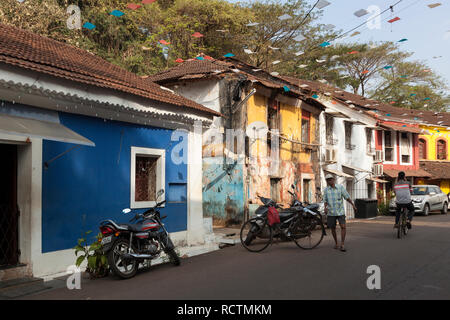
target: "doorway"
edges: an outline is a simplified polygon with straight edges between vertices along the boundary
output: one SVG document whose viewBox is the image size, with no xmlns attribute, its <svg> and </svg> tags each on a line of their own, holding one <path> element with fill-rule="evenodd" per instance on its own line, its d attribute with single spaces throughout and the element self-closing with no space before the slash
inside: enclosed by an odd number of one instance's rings
<svg viewBox="0 0 450 320">
<path fill-rule="evenodd" d="M 11 144 L 0 144 L 0 181 L 2 182 L 0 185 L 0 268 L 18 265 L 19 260 L 18 232 L 19 212 L 17 202 L 17 145 Z"/>
</svg>

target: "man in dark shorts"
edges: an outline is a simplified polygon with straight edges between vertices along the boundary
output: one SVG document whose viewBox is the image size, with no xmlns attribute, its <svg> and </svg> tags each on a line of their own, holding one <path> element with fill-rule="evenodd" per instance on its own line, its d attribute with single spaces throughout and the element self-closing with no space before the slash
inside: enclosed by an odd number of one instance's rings
<svg viewBox="0 0 450 320">
<path fill-rule="evenodd" d="M 344 245 L 346 233 L 346 229 L 345 212 L 344 208 L 343 199 L 344 199 L 350 203 L 355 211 L 356 213 L 356 208 L 348 193 L 345 188 L 341 185 L 335 183 L 335 177 L 330 174 L 326 175 L 327 186 L 324 191 L 323 196 L 324 204 L 325 208 L 324 209 L 327 216 L 327 226 L 331 229 L 333 237 L 335 241 L 335 249 L 339 249 L 345 252 L 346 250 Z M 341 245 L 339 246 L 337 241 L 336 228 L 336 223 L 338 220 L 341 230 Z"/>
</svg>

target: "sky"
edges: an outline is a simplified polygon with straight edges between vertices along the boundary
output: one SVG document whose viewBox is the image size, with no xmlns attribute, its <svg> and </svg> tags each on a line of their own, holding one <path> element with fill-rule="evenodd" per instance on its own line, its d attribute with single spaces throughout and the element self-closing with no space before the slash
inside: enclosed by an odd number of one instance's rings
<svg viewBox="0 0 450 320">
<path fill-rule="evenodd" d="M 399 49 L 415 53 L 410 59 L 423 61 L 436 73 L 442 76 L 450 87 L 450 0 L 404 0 L 394 7 L 394 12 L 386 12 L 381 17 L 381 29 L 370 29 L 365 25 L 356 30 L 362 34 L 351 38 L 351 42 L 388 41 L 396 42 L 401 39 L 407 38 L 409 40 L 401 43 Z M 366 9 L 372 5 L 378 6 L 383 11 L 400 0 L 328 0 L 331 4 L 323 9 L 323 16 L 318 22 L 324 24 L 332 24 L 336 26 L 336 30 L 341 30 L 345 32 L 357 26 L 367 20 L 372 14 L 357 18 L 353 13 L 359 10 Z M 400 20 L 390 24 L 386 21 L 398 16 Z M 430 9 L 427 4 L 442 3 L 438 7 Z M 317 0 L 306 0 L 312 6 Z M 240 2 L 236 0 L 227 0 L 231 2 Z M 440 58 L 432 58 L 441 56 Z M 446 91 L 450 93 L 450 89 Z"/>
</svg>

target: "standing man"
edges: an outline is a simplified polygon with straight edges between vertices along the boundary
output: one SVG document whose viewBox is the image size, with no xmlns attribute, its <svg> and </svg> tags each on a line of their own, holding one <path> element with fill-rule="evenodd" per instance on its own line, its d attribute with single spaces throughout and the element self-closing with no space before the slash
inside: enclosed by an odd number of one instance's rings
<svg viewBox="0 0 450 320">
<path fill-rule="evenodd" d="M 344 199 L 350 203 L 355 211 L 356 213 L 356 208 L 354 204 L 345 188 L 341 185 L 335 183 L 335 178 L 332 174 L 327 174 L 325 178 L 327 183 L 327 186 L 324 191 L 324 210 L 327 215 L 327 226 L 331 229 L 333 237 L 335 241 L 335 249 L 339 249 L 344 252 L 346 251 L 344 244 L 345 240 L 346 233 L 346 229 L 345 212 L 344 208 L 343 199 Z M 339 247 L 336 233 L 336 222 L 338 219 L 341 230 L 341 244 Z"/>
</svg>

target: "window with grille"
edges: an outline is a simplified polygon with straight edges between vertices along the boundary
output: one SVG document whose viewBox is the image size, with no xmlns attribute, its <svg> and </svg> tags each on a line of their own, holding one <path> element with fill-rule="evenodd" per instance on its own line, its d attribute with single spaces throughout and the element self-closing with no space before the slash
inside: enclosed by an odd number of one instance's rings
<svg viewBox="0 0 450 320">
<path fill-rule="evenodd" d="M 437 159 L 438 160 L 447 160 L 447 143 L 445 140 L 441 139 L 437 141 L 436 153 Z"/>
<path fill-rule="evenodd" d="M 419 139 L 419 159 L 427 159 L 426 146 L 426 140 L 424 139 Z"/>
<path fill-rule="evenodd" d="M 156 193 L 161 189 L 164 189 L 165 181 L 165 149 L 158 149 L 131 147 L 131 208 L 147 208 L 155 205 L 157 200 L 160 201 L 164 200 L 164 195 L 156 200 Z"/>
</svg>

